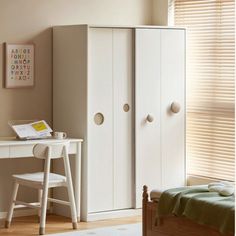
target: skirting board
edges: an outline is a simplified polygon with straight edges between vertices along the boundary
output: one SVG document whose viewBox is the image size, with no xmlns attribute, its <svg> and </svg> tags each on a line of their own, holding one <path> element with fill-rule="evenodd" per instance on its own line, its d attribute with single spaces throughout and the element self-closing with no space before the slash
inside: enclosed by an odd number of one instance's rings
<svg viewBox="0 0 236 236">
<path fill-rule="evenodd" d="M 23 209 L 14 210 L 13 217 L 13 218 L 16 217 L 29 216 L 36 215 L 38 214 L 38 210 L 36 209 L 28 209 L 30 208 L 26 209 L 27 208 Z M 0 220 L 5 219 L 7 215 L 7 212 L 0 212 Z M 50 203 L 47 207 L 47 212 L 52 213 L 52 206 L 51 208 Z"/>
<path fill-rule="evenodd" d="M 37 215 L 37 209 L 26 209 L 22 210 L 15 210 L 14 213 L 13 217 L 29 216 L 33 215 Z M 7 212 L 0 212 L 0 220 L 5 219 L 7 215 Z"/>
<path fill-rule="evenodd" d="M 124 210 L 120 210 L 104 212 L 94 213 L 89 213 L 86 221 L 92 221 L 108 219 L 120 218 L 121 217 L 137 216 L 142 214 L 142 210 L 140 209 L 128 209 Z M 82 220 L 83 222 L 83 219 Z"/>
<path fill-rule="evenodd" d="M 123 210 L 119 210 L 103 212 L 95 213 L 89 213 L 87 217 L 86 218 L 78 217 L 78 222 L 83 221 L 87 222 L 88 221 L 94 221 L 99 220 L 112 219 L 116 218 L 134 216 L 141 215 L 142 212 L 141 209 L 127 209 Z M 57 207 L 53 208 L 53 213 L 57 215 L 65 216 L 66 217 L 70 217 L 70 211 L 66 208 L 62 206 L 55 206 Z"/>
<path fill-rule="evenodd" d="M 82 216 L 78 217 L 78 222 L 83 221 L 87 222 L 88 221 L 94 221 L 99 220 L 112 219 L 116 218 L 134 216 L 141 215 L 142 212 L 141 209 L 126 209 L 122 210 L 117 210 L 104 212 L 94 213 L 89 213 L 87 217 L 83 217 L 82 219 Z M 53 211 L 52 211 L 54 214 L 63 216 L 67 217 L 71 217 L 70 209 L 68 207 L 59 205 L 55 205 L 55 207 L 53 207 Z"/>
</svg>

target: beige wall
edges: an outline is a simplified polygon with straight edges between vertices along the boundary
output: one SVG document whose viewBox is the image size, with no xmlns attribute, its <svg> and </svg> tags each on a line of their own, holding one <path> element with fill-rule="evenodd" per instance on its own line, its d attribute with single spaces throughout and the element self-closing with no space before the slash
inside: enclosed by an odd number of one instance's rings
<svg viewBox="0 0 236 236">
<path fill-rule="evenodd" d="M 164 26 L 168 25 L 168 0 L 153 0 L 152 17 L 152 23 L 156 25 L 160 25 Z"/>
<path fill-rule="evenodd" d="M 36 63 L 35 68 L 35 87 L 27 89 L 5 89 L 0 86 L 0 136 L 8 136 L 13 134 L 7 124 L 7 121 L 13 119 L 44 119 L 50 123 L 52 120 L 52 32 L 51 27 L 55 25 L 90 23 L 93 24 L 151 24 L 152 0 L 16 0 L 0 0 L 0 63 L 1 67 L 0 80 L 0 84 L 2 84 L 3 78 L 3 42 L 14 43 L 20 43 L 33 42 L 36 46 L 35 59 Z M 10 175 L 13 173 L 19 173 L 36 170 L 42 164 L 38 162 L 35 164 L 32 160 L 26 159 L 22 160 L 0 160 L 0 212 L 6 211 L 9 197 L 11 184 Z M 31 196 L 28 191 L 24 194 Z"/>
</svg>

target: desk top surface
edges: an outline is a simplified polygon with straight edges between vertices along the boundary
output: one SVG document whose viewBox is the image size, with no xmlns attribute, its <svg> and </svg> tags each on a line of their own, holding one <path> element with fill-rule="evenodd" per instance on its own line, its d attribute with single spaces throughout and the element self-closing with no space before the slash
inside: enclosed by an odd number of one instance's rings
<svg viewBox="0 0 236 236">
<path fill-rule="evenodd" d="M 70 138 L 62 139 L 56 139 L 51 137 L 46 139 L 42 139 L 28 140 L 20 140 L 15 138 L 17 137 L 0 137 L 0 146 L 17 145 L 30 145 L 40 143 L 54 143 L 66 141 L 66 140 L 72 142 L 83 142 L 83 139 Z"/>
</svg>

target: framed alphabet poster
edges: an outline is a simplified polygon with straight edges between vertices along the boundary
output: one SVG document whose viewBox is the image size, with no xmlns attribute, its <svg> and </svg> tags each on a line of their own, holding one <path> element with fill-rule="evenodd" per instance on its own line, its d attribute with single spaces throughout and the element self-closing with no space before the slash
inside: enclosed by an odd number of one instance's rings
<svg viewBox="0 0 236 236">
<path fill-rule="evenodd" d="M 5 44 L 5 88 L 11 88 L 30 87 L 34 86 L 34 44 Z"/>
</svg>

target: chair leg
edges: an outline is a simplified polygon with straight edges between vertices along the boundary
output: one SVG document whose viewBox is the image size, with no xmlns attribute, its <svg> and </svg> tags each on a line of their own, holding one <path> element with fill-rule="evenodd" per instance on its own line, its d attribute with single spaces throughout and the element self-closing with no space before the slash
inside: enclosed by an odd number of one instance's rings
<svg viewBox="0 0 236 236">
<path fill-rule="evenodd" d="M 45 233 L 45 228 L 46 218 L 47 206 L 48 190 L 48 186 L 44 186 L 42 197 L 41 204 L 41 209 L 40 222 L 40 226 L 39 233 L 40 235 L 44 235 Z"/>
<path fill-rule="evenodd" d="M 45 230 L 46 216 L 47 208 L 48 190 L 49 177 L 50 167 L 50 160 L 51 150 L 49 147 L 47 151 L 48 152 L 47 157 L 45 160 L 44 167 L 44 174 L 43 187 L 43 191 L 41 203 L 41 210 L 40 223 L 39 234 L 41 235 L 45 234 Z"/>
<path fill-rule="evenodd" d="M 41 210 L 42 202 L 42 194 L 43 190 L 42 189 L 38 189 L 38 201 L 40 205 L 40 207 L 38 211 L 38 222 L 40 223 Z"/>
<path fill-rule="evenodd" d="M 69 198 L 71 213 L 72 221 L 72 225 L 73 229 L 77 229 L 78 225 L 77 224 L 77 219 L 76 208 L 74 196 L 72 183 L 67 183 L 68 196 Z"/>
<path fill-rule="evenodd" d="M 14 209 L 15 205 L 15 202 L 17 195 L 19 185 L 15 180 L 14 184 L 13 189 L 11 200 L 11 201 L 9 209 L 5 223 L 5 228 L 9 228 L 11 223 Z"/>
</svg>

